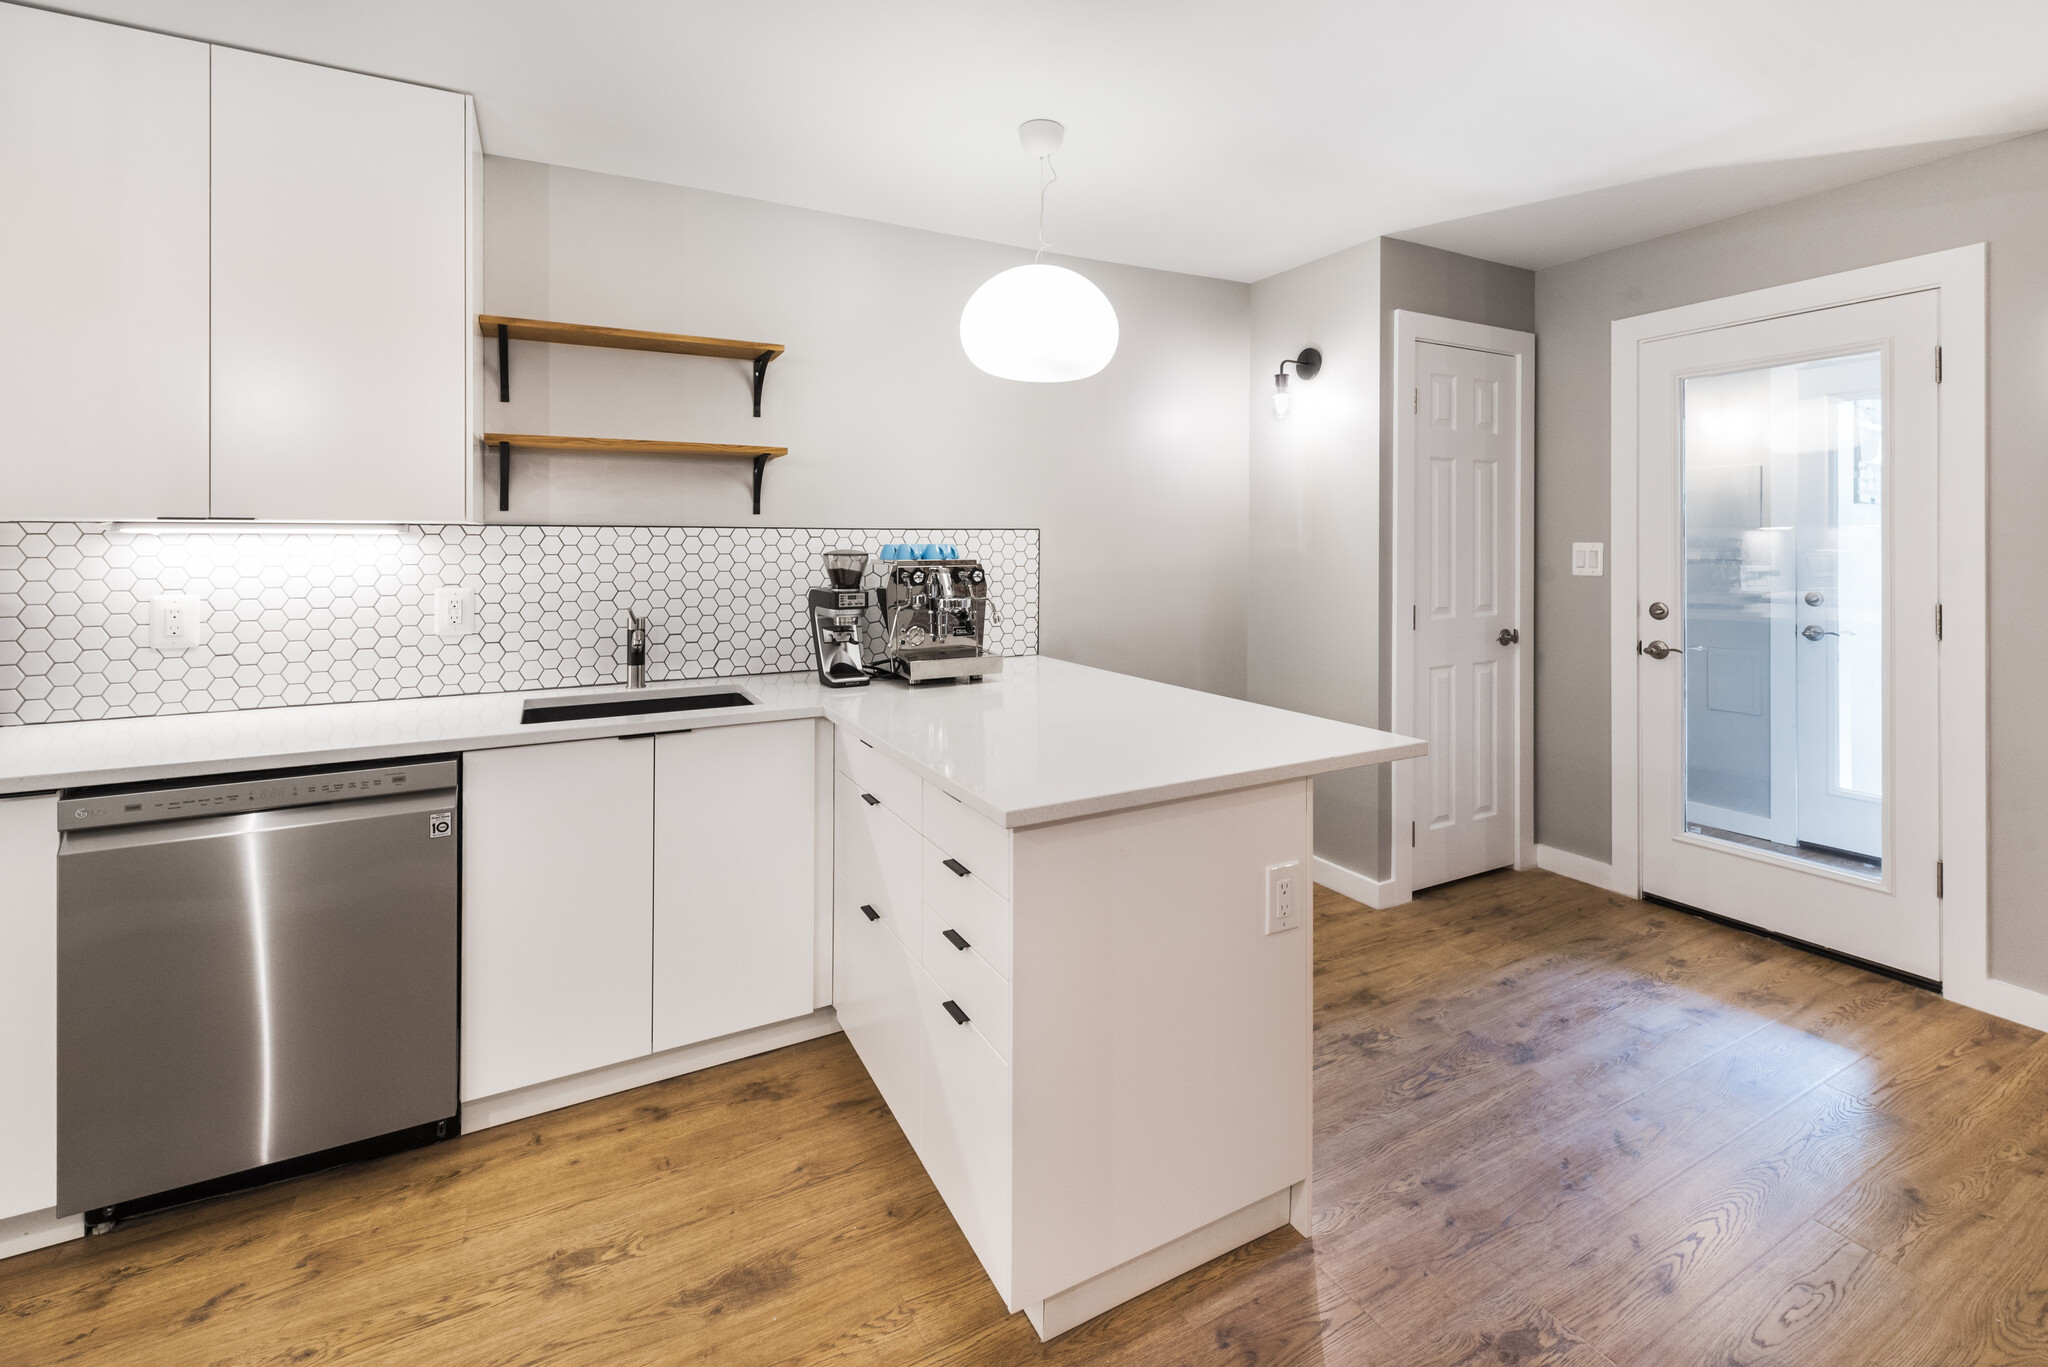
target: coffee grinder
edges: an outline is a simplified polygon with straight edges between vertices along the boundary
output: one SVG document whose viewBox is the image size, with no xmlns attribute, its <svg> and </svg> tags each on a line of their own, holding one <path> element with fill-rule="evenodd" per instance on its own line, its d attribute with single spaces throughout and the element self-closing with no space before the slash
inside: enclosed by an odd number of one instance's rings
<svg viewBox="0 0 2048 1367">
<path fill-rule="evenodd" d="M 820 683 L 830 687 L 866 686 L 871 676 L 863 661 L 862 634 L 864 617 L 872 601 L 872 591 L 861 587 L 869 556 L 862 551 L 838 550 L 825 553 L 823 558 L 830 586 L 810 588 L 808 595 L 811 631 Z"/>
</svg>

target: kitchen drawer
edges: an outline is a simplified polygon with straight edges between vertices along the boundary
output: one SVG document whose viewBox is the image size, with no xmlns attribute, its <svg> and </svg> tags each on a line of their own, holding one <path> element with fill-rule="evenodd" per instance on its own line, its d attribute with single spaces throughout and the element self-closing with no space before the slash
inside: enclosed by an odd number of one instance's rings
<svg viewBox="0 0 2048 1367">
<path fill-rule="evenodd" d="M 1010 835 L 1007 829 L 976 813 L 932 783 L 924 783 L 922 833 L 949 856 L 964 864 L 1005 899 L 1011 896 L 1011 858 Z"/>
<path fill-rule="evenodd" d="M 975 874 L 960 875 L 946 864 L 947 854 L 927 839 L 923 844 L 923 896 L 926 905 L 936 911 L 947 924 L 959 931 L 1006 981 L 1012 977 L 1012 915 L 1009 901 L 995 892 Z"/>
<path fill-rule="evenodd" d="M 862 802 L 861 791 L 846 774 L 836 775 L 835 806 L 835 860 L 837 875 L 859 902 L 872 904 L 906 947 L 914 946 L 921 889 L 923 843 L 916 830 L 883 807 Z"/>
<path fill-rule="evenodd" d="M 858 790 L 876 799 L 879 806 L 889 810 L 914 829 L 919 828 L 922 781 L 908 769 L 879 753 L 874 747 L 841 728 L 835 728 L 836 763 L 840 772 L 848 776 Z"/>
<path fill-rule="evenodd" d="M 1006 1062 L 1011 1056 L 1012 1020 L 1010 984 L 971 945 L 964 949 L 947 937 L 947 930 L 968 938 L 949 924 L 934 908 L 926 906 L 918 955 L 941 990 L 943 1000 L 952 1000 L 968 1018 L 973 1028 L 979 1032 Z"/>
<path fill-rule="evenodd" d="M 835 895 L 834 1005 L 841 1026 L 906 1136 L 914 1141 L 918 1133 L 921 1089 L 921 1005 L 916 980 L 922 977 L 905 945 L 860 911 L 858 901 L 842 882 Z"/>
<path fill-rule="evenodd" d="M 1012 1069 L 971 1026 L 955 1024 L 943 1007 L 944 993 L 932 977 L 913 966 L 921 1031 L 921 1082 L 918 1153 L 933 1183 L 1007 1305 L 1012 1303 L 1013 1182 Z"/>
</svg>

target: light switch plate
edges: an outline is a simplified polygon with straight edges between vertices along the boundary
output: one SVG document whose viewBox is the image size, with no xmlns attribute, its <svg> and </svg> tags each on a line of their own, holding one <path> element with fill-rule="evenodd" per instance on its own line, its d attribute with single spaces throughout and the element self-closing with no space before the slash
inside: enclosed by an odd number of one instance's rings
<svg viewBox="0 0 2048 1367">
<path fill-rule="evenodd" d="M 477 630 L 476 611 L 476 592 L 471 586 L 443 586 L 434 588 L 431 611 L 430 629 L 436 636 L 446 639 L 456 639 L 472 634 Z"/>
<path fill-rule="evenodd" d="M 175 653 L 204 644 L 210 634 L 207 623 L 207 604 L 202 598 L 189 595 L 162 595 L 151 600 L 149 626 L 149 645 L 160 652 Z"/>
<path fill-rule="evenodd" d="M 1265 916 L 1265 933 L 1270 935 L 1299 928 L 1305 905 L 1311 895 L 1304 865 L 1299 861 L 1268 867 Z"/>
<path fill-rule="evenodd" d="M 1604 543 L 1572 543 L 1572 573 L 1576 576 L 1604 576 Z"/>
</svg>

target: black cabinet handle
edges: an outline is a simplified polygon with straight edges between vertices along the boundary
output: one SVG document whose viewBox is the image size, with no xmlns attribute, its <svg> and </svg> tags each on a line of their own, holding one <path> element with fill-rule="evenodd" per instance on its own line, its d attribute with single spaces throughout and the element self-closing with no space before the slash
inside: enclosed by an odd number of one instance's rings
<svg viewBox="0 0 2048 1367">
<path fill-rule="evenodd" d="M 880 919 L 880 915 L 872 905 L 865 904 L 861 904 L 860 909 L 865 916 L 872 922 Z"/>
<path fill-rule="evenodd" d="M 958 876 L 964 877 L 969 876 L 971 871 L 957 860 L 952 858 L 945 858 L 942 864 Z"/>
<path fill-rule="evenodd" d="M 879 805 L 879 799 L 868 793 L 863 792 L 860 795 L 863 801 L 871 806 Z"/>
<path fill-rule="evenodd" d="M 958 931 L 948 928 L 943 933 L 944 938 L 950 942 L 956 950 L 964 951 L 970 948 L 970 943 Z"/>
<path fill-rule="evenodd" d="M 969 1023 L 970 1017 L 958 1005 L 955 1001 L 947 1000 L 941 1004 L 957 1025 Z"/>
</svg>

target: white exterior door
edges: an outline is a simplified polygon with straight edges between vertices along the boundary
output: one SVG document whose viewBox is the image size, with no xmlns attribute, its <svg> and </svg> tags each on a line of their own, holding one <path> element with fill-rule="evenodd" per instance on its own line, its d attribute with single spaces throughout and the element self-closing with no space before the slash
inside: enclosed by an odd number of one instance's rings
<svg viewBox="0 0 2048 1367">
<path fill-rule="evenodd" d="M 1936 861 L 1940 855 L 1937 614 L 1937 295 L 1926 291 L 1648 341 L 1640 348 L 1638 478 L 1641 885 L 1646 893 L 1924 977 L 1940 976 Z"/>
<path fill-rule="evenodd" d="M 1520 623 L 1517 614 L 1520 394 L 1515 356 L 1421 341 L 1416 347 L 1413 477 L 1414 500 L 1413 709 L 1415 732 L 1429 741 L 1429 755 L 1413 762 L 1412 829 L 1405 833 L 1413 843 L 1411 887 L 1418 889 L 1513 864 L 1516 857 Z"/>
</svg>

